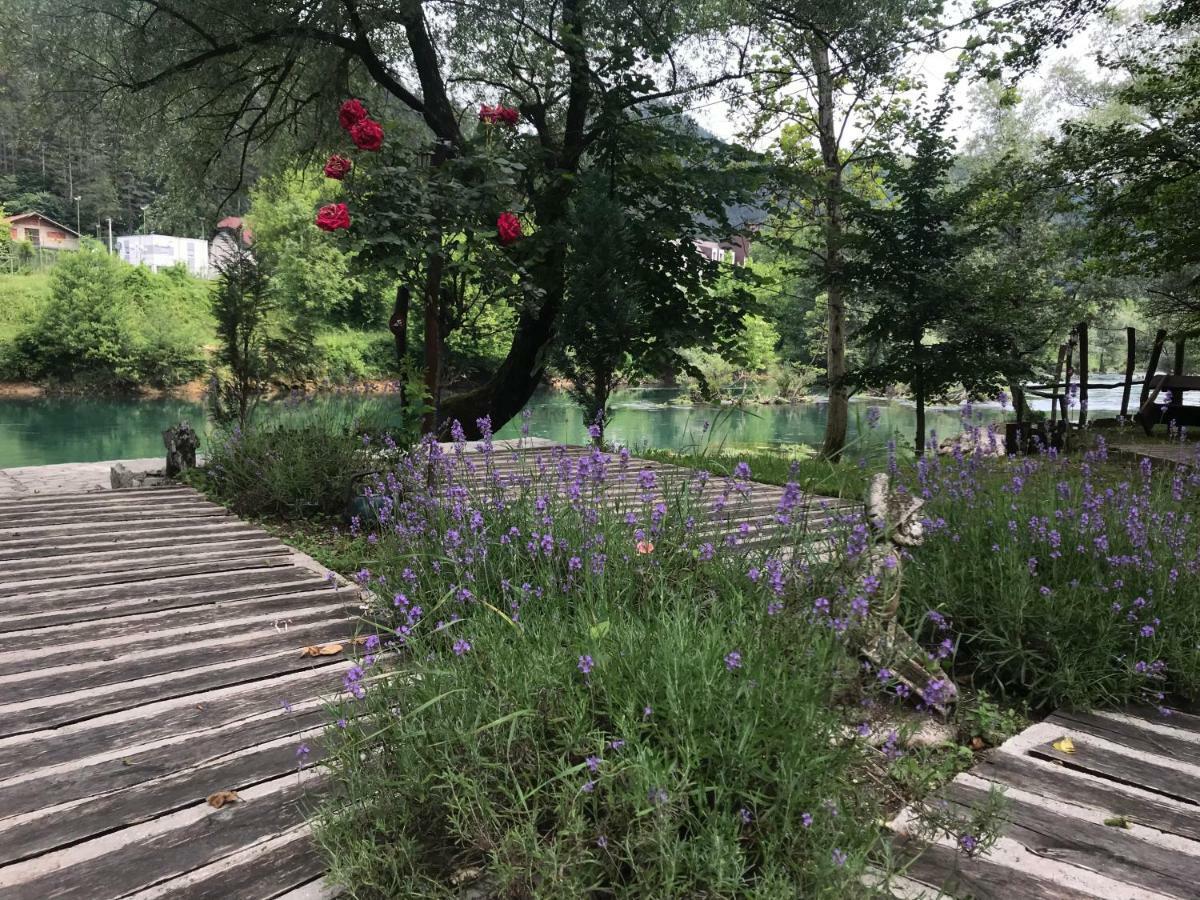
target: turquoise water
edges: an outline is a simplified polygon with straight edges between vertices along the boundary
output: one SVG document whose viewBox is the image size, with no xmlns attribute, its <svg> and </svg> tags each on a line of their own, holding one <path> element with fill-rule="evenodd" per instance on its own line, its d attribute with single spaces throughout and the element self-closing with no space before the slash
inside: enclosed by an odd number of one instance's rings
<svg viewBox="0 0 1200 900">
<path fill-rule="evenodd" d="M 163 455 L 161 431 L 183 418 L 196 425 L 206 421 L 202 404 L 183 400 L 70 397 L 0 400 L 0 468 Z M 634 447 L 645 445 L 664 448 L 763 448 L 819 444 L 824 429 L 825 405 L 820 403 L 744 407 L 694 406 L 680 403 L 681 391 L 675 387 L 623 390 L 614 399 L 615 417 L 606 433 L 611 440 Z M 852 402 L 850 440 L 878 445 L 895 433 L 902 444 L 911 441 L 915 418 L 911 404 L 867 399 Z M 565 394 L 547 391 L 536 394 L 530 405 L 530 434 L 568 443 L 583 443 L 588 439 L 580 412 Z M 390 395 L 337 394 L 319 397 L 291 411 L 283 404 L 269 404 L 268 415 L 300 415 L 315 406 L 350 416 L 363 409 L 386 415 L 397 401 Z M 960 431 L 958 409 L 932 409 L 928 415 L 928 427 L 943 437 Z M 996 421 L 1004 417 L 999 407 L 985 406 L 977 409 L 978 420 Z M 501 429 L 499 437 L 519 437 L 522 423 L 518 418 Z M 878 427 L 867 427 L 868 408 L 879 409 Z"/>
</svg>

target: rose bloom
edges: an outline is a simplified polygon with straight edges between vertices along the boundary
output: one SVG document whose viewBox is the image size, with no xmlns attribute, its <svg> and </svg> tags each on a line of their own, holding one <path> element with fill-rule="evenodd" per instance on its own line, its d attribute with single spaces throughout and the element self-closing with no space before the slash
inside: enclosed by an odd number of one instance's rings
<svg viewBox="0 0 1200 900">
<path fill-rule="evenodd" d="M 521 237 L 523 233 L 520 221 L 513 213 L 506 211 L 499 215 L 496 225 L 500 242 L 504 245 L 509 245 Z"/>
<path fill-rule="evenodd" d="M 382 145 L 384 134 L 383 130 L 379 123 L 369 118 L 364 118 L 352 126 L 350 130 L 350 137 L 359 149 L 369 151 L 378 151 Z"/>
<path fill-rule="evenodd" d="M 638 541 L 636 547 L 638 554 L 651 554 L 654 550 L 654 545 L 652 541 Z"/>
<path fill-rule="evenodd" d="M 503 123 L 514 127 L 519 119 L 519 110 L 501 105 L 492 106 L 484 105 L 480 109 L 479 116 L 480 120 L 488 124 L 496 124 Z"/>
<path fill-rule="evenodd" d="M 345 203 L 335 203 L 321 207 L 316 216 L 316 226 L 322 230 L 331 232 L 341 229 L 349 229 L 351 222 L 349 212 Z"/>
<path fill-rule="evenodd" d="M 360 101 L 356 99 L 348 99 L 341 106 L 338 113 L 339 123 L 344 130 L 350 131 L 353 126 L 367 117 L 367 111 Z"/>
<path fill-rule="evenodd" d="M 342 180 L 352 169 L 353 165 L 352 161 L 346 157 L 338 154 L 334 154 L 329 157 L 324 167 L 324 173 L 326 177 L 338 180 Z"/>
</svg>

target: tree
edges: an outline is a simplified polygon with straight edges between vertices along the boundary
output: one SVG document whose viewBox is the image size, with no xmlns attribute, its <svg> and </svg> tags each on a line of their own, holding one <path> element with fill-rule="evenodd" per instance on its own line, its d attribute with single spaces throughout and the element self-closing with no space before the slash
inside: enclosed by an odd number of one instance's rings
<svg viewBox="0 0 1200 900">
<path fill-rule="evenodd" d="M 221 265 L 219 282 L 213 300 L 213 312 L 217 327 L 218 347 L 215 360 L 221 368 L 213 370 L 209 402 L 215 419 L 224 424 L 235 423 L 243 431 L 247 430 L 253 410 L 266 387 L 273 368 L 271 358 L 272 320 L 278 307 L 277 297 L 272 290 L 269 274 L 239 238 L 236 249 Z"/>
<path fill-rule="evenodd" d="M 688 367 L 680 350 L 697 346 L 735 348 L 751 298 L 743 283 L 745 274 L 700 255 L 693 244 L 705 228 L 728 228 L 727 205 L 751 192 L 756 179 L 753 171 L 732 164 L 728 149 L 687 126 L 665 128 L 655 123 L 633 121 L 607 149 L 599 164 L 584 176 L 572 198 L 566 289 L 555 365 L 573 382 L 572 393 L 582 409 L 586 423 L 598 429 L 600 441 L 610 416 L 607 400 L 619 382 L 640 375 Z"/>
<path fill-rule="evenodd" d="M 943 0 L 840 0 L 752 0 L 751 17 L 768 49 L 768 72 L 758 78 L 751 96 L 758 111 L 756 131 L 792 122 L 813 149 L 786 190 L 810 195 L 813 227 L 820 236 L 808 244 L 828 306 L 826 369 L 829 397 L 822 456 L 835 459 L 845 447 L 851 380 L 846 358 L 845 243 L 848 237 L 842 208 L 848 199 L 845 182 L 848 171 L 883 153 L 906 108 L 906 94 L 920 85 L 913 72 L 912 52 L 941 49 L 942 37 L 954 29 L 972 32 L 960 62 L 961 69 L 995 73 L 1032 64 L 1043 46 L 1063 41 L 1081 19 L 1103 5 L 1099 0 L 1015 0 L 995 6 L 980 2 L 958 21 L 947 21 Z"/>
<path fill-rule="evenodd" d="M 860 333 L 872 349 L 866 363 L 853 375 L 856 383 L 883 386 L 899 382 L 909 385 L 916 403 L 915 452 L 925 454 L 925 404 L 960 385 L 973 397 L 994 395 L 1004 381 L 1027 371 L 1003 316 L 996 315 L 987 295 L 977 293 L 962 267 L 969 250 L 986 239 L 982 229 L 966 220 L 973 187 L 948 184 L 953 144 L 941 134 L 945 108 L 918 128 L 911 157 L 894 154 L 883 166 L 888 198 L 887 203 L 856 203 L 848 210 L 855 227 L 848 242 L 847 278 L 859 298 L 869 303 L 871 311 Z"/>
<path fill-rule="evenodd" d="M 357 308 L 356 299 L 363 288 L 354 271 L 352 254 L 325 239 L 312 225 L 312 210 L 319 204 L 339 199 L 338 182 L 319 178 L 309 171 L 288 167 L 277 174 L 261 178 L 250 192 L 251 206 L 246 218 L 257 255 L 270 257 L 272 285 L 284 307 L 297 317 L 335 324 L 363 324 L 364 311 Z M 372 325 L 379 318 L 376 311 L 370 318 Z"/>
<path fill-rule="evenodd" d="M 1184 330 L 1200 329 L 1200 103 L 1200 45 L 1194 36 L 1200 13 L 1195 4 L 1174 0 L 1129 32 L 1126 42 L 1100 60 L 1118 82 L 1111 96 L 1124 115 L 1105 120 L 1085 119 L 1065 123 L 1062 138 L 1055 143 L 1052 165 L 1063 172 L 1078 207 L 1092 225 L 1088 235 L 1095 253 L 1104 257 L 1106 271 L 1120 275 L 1136 275 L 1148 281 L 1155 311 L 1176 318 Z"/>
<path fill-rule="evenodd" d="M 563 303 L 568 236 L 564 227 L 577 179 L 614 129 L 627 127 L 629 113 L 651 103 L 693 96 L 740 78 L 745 57 L 734 37 L 726 36 L 721 3 L 654 0 L 632 9 L 619 0 L 528 0 L 519 4 L 472 5 L 416 0 L 373 6 L 350 0 L 329 4 L 247 2 L 234 9 L 211 4 L 186 8 L 162 0 L 103 0 L 56 11 L 38 22 L 48 35 L 36 49 L 78 48 L 63 59 L 63 68 L 166 118 L 180 121 L 201 108 L 205 114 L 190 124 L 206 152 L 226 141 L 225 156 L 241 147 L 256 147 L 295 127 L 317 135 L 336 100 L 355 94 L 386 98 L 389 108 L 417 115 L 427 131 L 430 162 L 436 167 L 473 153 L 462 112 L 483 97 L 514 103 L 529 131 L 521 144 L 525 206 L 536 224 L 523 259 L 524 292 L 509 353 L 486 385 L 442 404 L 443 416 L 461 419 L 470 431 L 476 418 L 488 413 L 497 427 L 519 411 L 541 379 Z M 420 295 L 431 308 L 441 298 L 440 249 L 429 248 Z"/>
</svg>

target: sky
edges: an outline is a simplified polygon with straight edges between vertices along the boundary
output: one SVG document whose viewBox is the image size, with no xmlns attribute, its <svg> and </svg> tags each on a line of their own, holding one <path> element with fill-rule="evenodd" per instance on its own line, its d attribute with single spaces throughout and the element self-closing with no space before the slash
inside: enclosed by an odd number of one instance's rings
<svg viewBox="0 0 1200 900">
<path fill-rule="evenodd" d="M 1079 32 L 1061 47 L 1053 48 L 1046 52 L 1037 70 L 1024 76 L 1018 84 L 1020 92 L 1033 94 L 1045 89 L 1048 73 L 1061 62 L 1070 62 L 1087 74 L 1098 73 L 1093 50 L 1099 30 L 1095 25 Z M 742 143 L 744 124 L 728 103 L 722 100 L 700 99 L 688 114 L 703 127 L 724 141 Z M 946 75 L 953 69 L 958 51 L 950 50 L 923 54 L 914 64 L 914 69 L 926 82 L 925 96 L 933 97 L 944 88 Z M 970 83 L 965 82 L 956 89 L 955 100 L 960 108 L 953 113 L 949 122 L 949 129 L 962 145 L 975 129 L 967 101 Z M 1119 10 L 1128 11 L 1138 5 L 1136 0 L 1114 3 Z M 770 143 L 771 137 L 756 141 L 754 146 L 760 150 Z M 952 44 L 961 43 L 951 35 L 947 42 Z M 1064 117 L 1071 111 L 1060 108 L 1059 113 Z"/>
</svg>

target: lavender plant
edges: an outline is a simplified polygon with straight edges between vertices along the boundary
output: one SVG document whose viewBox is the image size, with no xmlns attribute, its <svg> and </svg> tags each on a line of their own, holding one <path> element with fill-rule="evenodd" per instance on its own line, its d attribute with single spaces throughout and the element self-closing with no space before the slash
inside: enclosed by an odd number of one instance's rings
<svg viewBox="0 0 1200 900">
<path fill-rule="evenodd" d="M 852 548 L 862 543 L 863 525 L 818 506 L 805 510 L 796 484 L 769 503 L 757 502 L 745 463 L 721 479 L 700 471 L 672 482 L 623 453 L 545 451 L 531 468 L 486 443 L 477 453 L 460 443 L 447 454 L 429 443 L 378 479 L 372 492 L 377 518 L 354 521 L 349 549 L 356 553 L 357 579 L 375 594 L 368 657 L 349 671 L 327 747 L 333 794 L 320 812 L 317 833 L 337 880 L 361 897 L 452 896 L 473 879 L 488 897 L 858 896 L 868 859 L 880 846 L 881 797 L 859 777 L 872 748 L 848 730 L 833 697 L 856 693 L 862 670 L 845 639 L 867 619 L 875 583 L 837 590 L 828 580 L 840 569 L 805 550 L 805 527 L 820 519 L 843 531 Z M 740 524 L 754 510 L 781 529 L 769 539 Z M 887 672 L 866 675 L 886 683 Z"/>
<path fill-rule="evenodd" d="M 1200 531 L 1194 512 L 1200 492 L 1200 469 L 1125 462 L 1111 457 L 1103 437 L 1085 455 L 1065 456 L 1052 451 L 1010 463 L 988 458 L 987 449 L 995 437 L 978 429 L 966 444 L 976 450 L 918 461 L 910 487 L 927 499 L 927 542 L 906 566 L 903 615 L 909 627 L 956 657 L 957 674 L 1000 698 L 1029 700 L 1035 707 L 1112 705 L 1133 701 L 1161 704 L 1168 692 L 1195 699 L 1200 690 Z"/>
</svg>

